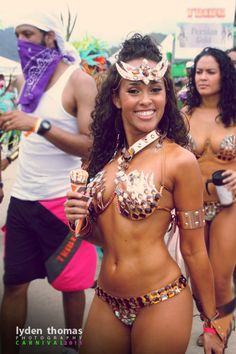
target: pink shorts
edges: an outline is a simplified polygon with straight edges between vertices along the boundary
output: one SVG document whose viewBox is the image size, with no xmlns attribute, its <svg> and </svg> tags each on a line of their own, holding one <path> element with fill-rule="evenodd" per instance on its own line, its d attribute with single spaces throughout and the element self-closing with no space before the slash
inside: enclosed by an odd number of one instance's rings
<svg viewBox="0 0 236 354">
<path fill-rule="evenodd" d="M 5 245 L 4 266 L 4 283 L 8 285 L 15 285 L 25 283 L 35 279 L 47 277 L 54 287 L 62 291 L 73 291 L 82 290 L 91 287 L 94 282 L 97 260 L 96 250 L 95 246 L 85 241 L 78 242 L 72 258 L 69 259 L 70 267 L 74 274 L 67 268 L 67 283 L 71 278 L 70 290 L 63 289 L 65 284 L 56 284 L 55 274 L 49 274 L 46 264 L 61 247 L 68 237 L 69 229 L 67 225 L 67 220 L 64 211 L 64 207 L 65 197 L 47 201 L 24 201 L 11 197 L 7 215 Z"/>
</svg>

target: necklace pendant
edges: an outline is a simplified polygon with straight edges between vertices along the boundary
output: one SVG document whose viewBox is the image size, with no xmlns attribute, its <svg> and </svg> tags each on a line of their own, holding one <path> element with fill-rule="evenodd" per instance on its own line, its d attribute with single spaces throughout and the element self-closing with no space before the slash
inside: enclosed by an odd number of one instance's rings
<svg viewBox="0 0 236 354">
<path fill-rule="evenodd" d="M 162 148 L 162 143 L 158 142 L 156 145 L 156 149 L 158 149 Z"/>
<path fill-rule="evenodd" d="M 130 162 L 137 153 L 153 142 L 158 139 L 159 141 L 160 137 L 160 134 L 155 130 L 154 130 L 149 133 L 143 138 L 140 139 L 127 149 L 124 146 L 121 151 L 121 155 L 118 159 L 118 171 L 126 171 L 128 168 Z M 158 141 L 156 147 L 159 148 L 162 146 L 162 142 Z"/>
<path fill-rule="evenodd" d="M 131 161 L 132 157 L 133 159 L 134 151 L 131 149 L 127 149 L 129 150 L 125 150 L 123 156 L 123 157 L 126 162 Z"/>
<path fill-rule="evenodd" d="M 129 166 L 128 162 L 124 161 L 121 166 L 122 170 L 126 171 L 127 170 Z"/>
</svg>

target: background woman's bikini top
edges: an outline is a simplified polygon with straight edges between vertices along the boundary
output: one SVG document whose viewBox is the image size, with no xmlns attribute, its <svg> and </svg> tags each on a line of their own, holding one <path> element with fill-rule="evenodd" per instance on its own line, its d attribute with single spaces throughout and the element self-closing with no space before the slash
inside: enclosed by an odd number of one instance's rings
<svg viewBox="0 0 236 354">
<path fill-rule="evenodd" d="M 210 141 L 207 139 L 204 146 L 203 150 L 201 153 L 198 151 L 198 147 L 196 142 L 190 133 L 189 136 L 188 134 L 189 140 L 188 149 L 192 152 L 193 152 L 197 159 L 199 159 L 204 156 L 207 155 L 212 155 L 216 158 L 220 160 L 227 161 L 233 160 L 236 156 L 236 135 L 234 134 L 227 134 L 222 140 L 219 144 L 219 148 L 217 152 L 213 151 Z M 190 122 L 191 118 L 190 114 L 186 114 L 186 119 L 187 117 L 188 122 Z"/>
<path fill-rule="evenodd" d="M 190 134 L 189 137 L 189 150 L 191 150 L 198 159 L 202 157 L 204 155 L 208 153 L 212 154 L 217 158 L 221 160 L 229 161 L 234 159 L 236 156 L 236 135 L 232 134 L 228 135 L 226 135 L 220 143 L 218 152 L 214 152 L 211 145 L 209 141 L 206 141 L 203 151 L 200 154 L 197 150 L 197 145 L 192 136 Z"/>
</svg>

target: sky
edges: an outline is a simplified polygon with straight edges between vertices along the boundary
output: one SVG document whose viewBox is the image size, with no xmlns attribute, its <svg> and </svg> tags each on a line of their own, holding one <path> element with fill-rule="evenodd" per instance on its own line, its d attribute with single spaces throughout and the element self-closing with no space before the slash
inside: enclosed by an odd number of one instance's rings
<svg viewBox="0 0 236 354">
<path fill-rule="evenodd" d="M 137 32 L 144 34 L 152 32 L 159 32 L 165 34 L 174 34 L 177 28 L 176 24 L 182 20 L 186 19 L 186 7 L 200 7 L 204 6 L 202 0 L 105 0 L 41 0 L 37 1 L 33 0 L 1 0 L 0 23 L 3 28 L 8 27 L 14 24 L 14 20 L 23 15 L 39 9 L 56 13 L 62 13 L 66 17 L 68 7 L 73 15 L 77 14 L 78 16 L 75 29 L 72 36 L 72 40 L 80 40 L 87 34 L 94 36 L 108 44 L 108 46 L 119 45 L 130 33 Z M 225 1 L 231 6 L 232 10 L 235 6 L 236 0 L 203 0 L 206 7 L 219 7 L 226 6 Z"/>
<path fill-rule="evenodd" d="M 126 37 L 129 33 L 138 31 L 142 33 L 159 32 L 166 34 L 170 33 L 174 33 L 175 29 L 176 23 L 181 14 L 182 6 L 186 0 L 115 0 L 41 0 L 37 2 L 33 0 L 20 0 L 16 2 L 15 0 L 1 0 L 0 23 L 5 27 L 10 26 L 17 17 L 40 7 L 46 10 L 57 12 L 61 12 L 66 14 L 68 5 L 73 14 L 78 14 L 77 25 L 72 38 L 82 39 L 86 33 L 90 34 L 104 41 L 110 45 L 116 45 Z"/>
</svg>

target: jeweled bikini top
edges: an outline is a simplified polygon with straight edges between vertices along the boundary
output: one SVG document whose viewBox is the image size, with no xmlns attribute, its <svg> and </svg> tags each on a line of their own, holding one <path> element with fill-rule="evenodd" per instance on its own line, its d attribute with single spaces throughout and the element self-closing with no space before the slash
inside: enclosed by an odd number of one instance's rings
<svg viewBox="0 0 236 354">
<path fill-rule="evenodd" d="M 104 170 L 100 172 L 91 180 L 87 186 L 87 191 L 93 199 L 90 209 L 92 213 L 99 214 L 101 213 L 111 204 L 115 197 L 117 198 L 118 211 L 124 216 L 133 220 L 138 220 L 143 219 L 152 214 L 157 209 L 165 210 L 170 212 L 170 209 L 158 207 L 158 202 L 162 194 L 164 186 L 164 157 L 162 160 L 162 176 L 161 185 L 159 191 L 155 188 L 153 172 L 145 174 L 143 171 L 134 170 L 127 174 L 126 173 L 130 162 L 137 153 L 156 140 L 158 140 L 157 148 L 162 148 L 161 136 L 154 130 L 132 145 L 128 150 L 123 149 L 121 155 L 118 159 L 118 170 L 116 174 L 115 183 L 116 186 L 113 194 L 105 204 L 103 200 L 103 193 L 105 189 L 104 178 L 105 172 Z"/>
<path fill-rule="evenodd" d="M 232 134 L 228 135 L 226 135 L 219 145 L 219 149 L 217 153 L 213 152 L 209 142 L 208 141 L 205 145 L 204 151 L 201 154 L 197 152 L 197 145 L 192 136 L 190 134 L 189 137 L 189 149 L 194 153 L 197 158 L 201 158 L 208 150 L 211 150 L 212 152 L 218 159 L 228 161 L 233 160 L 236 156 L 236 135 Z"/>
</svg>

